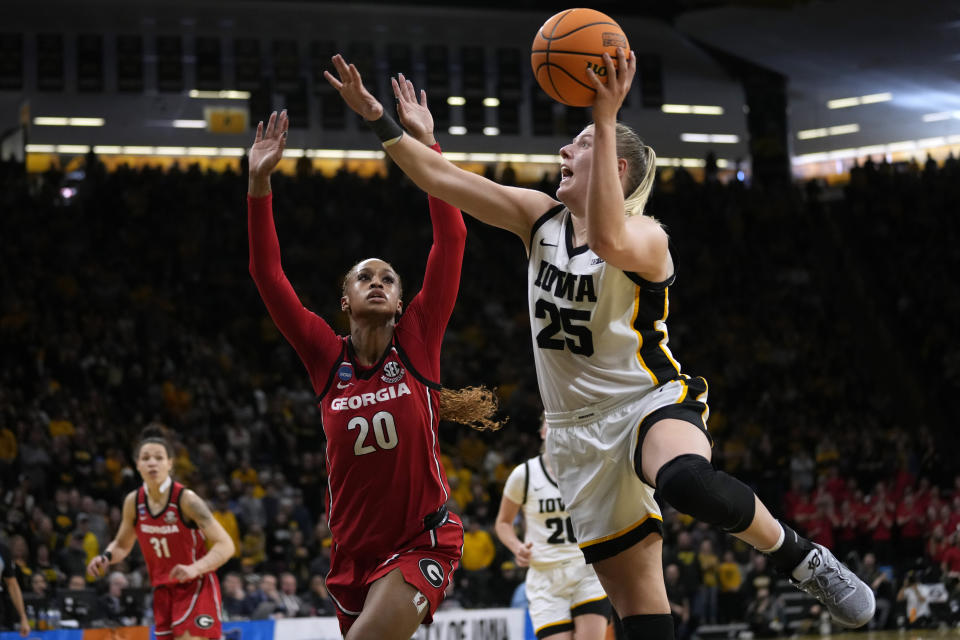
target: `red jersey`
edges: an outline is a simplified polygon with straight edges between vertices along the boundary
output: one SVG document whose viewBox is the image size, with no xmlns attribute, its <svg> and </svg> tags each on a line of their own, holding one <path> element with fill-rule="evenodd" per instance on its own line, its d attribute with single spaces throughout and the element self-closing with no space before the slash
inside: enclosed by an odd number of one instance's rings
<svg viewBox="0 0 960 640">
<path fill-rule="evenodd" d="M 272 217 L 272 197 L 248 198 L 251 273 L 273 320 L 304 362 L 320 402 L 324 431 L 327 438 L 329 525 L 335 542 L 351 553 L 391 552 L 424 531 L 424 518 L 440 509 L 450 495 L 437 438 L 440 344 L 457 296 L 466 232 L 460 211 L 431 196 L 429 204 L 434 240 L 430 250 L 421 291 L 409 302 L 395 328 L 393 339 L 378 364 L 366 369 L 356 362 L 349 336 L 337 336 L 324 320 L 303 307 L 281 269 L 279 246 Z"/>
<path fill-rule="evenodd" d="M 178 564 L 189 565 L 206 554 L 205 537 L 195 523 L 187 523 L 180 512 L 180 501 L 185 487 L 177 482 L 172 482 L 166 505 L 155 514 L 151 513 L 147 500 L 146 491 L 142 486 L 137 490 L 135 531 L 153 586 L 179 583 L 169 577 L 170 571 Z"/>
</svg>

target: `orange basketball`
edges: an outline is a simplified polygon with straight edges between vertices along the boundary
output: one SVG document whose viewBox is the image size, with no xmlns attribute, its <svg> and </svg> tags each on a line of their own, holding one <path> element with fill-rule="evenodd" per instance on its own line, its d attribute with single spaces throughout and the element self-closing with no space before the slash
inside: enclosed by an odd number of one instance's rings
<svg viewBox="0 0 960 640">
<path fill-rule="evenodd" d="M 531 57 L 532 68 L 539 86 L 552 98 L 566 105 L 582 107 L 593 105 L 596 93 L 586 73 L 587 67 L 591 68 L 606 83 L 607 71 L 601 55 L 606 52 L 616 61 L 616 48 L 621 47 L 629 57 L 630 51 L 626 35 L 616 22 L 605 14 L 595 10 L 583 8 L 575 8 L 559 12 L 547 20 L 537 33 L 533 42 Z"/>
</svg>

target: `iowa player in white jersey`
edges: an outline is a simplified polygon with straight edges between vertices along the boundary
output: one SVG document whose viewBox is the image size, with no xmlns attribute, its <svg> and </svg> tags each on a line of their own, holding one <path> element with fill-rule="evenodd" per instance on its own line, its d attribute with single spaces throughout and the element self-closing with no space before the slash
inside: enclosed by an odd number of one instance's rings
<svg viewBox="0 0 960 640">
<path fill-rule="evenodd" d="M 604 638 L 611 611 L 610 603 L 592 567 L 586 563 L 576 540 L 572 524 L 556 481 L 549 454 L 545 452 L 517 466 L 506 481 L 494 529 L 500 540 L 514 555 L 518 566 L 529 567 L 526 577 L 526 591 L 532 623 L 538 640 L 549 637 L 553 640 L 600 640 Z M 519 539 L 514 528 L 514 521 L 522 509 L 524 524 L 524 540 Z M 547 424 L 542 419 L 540 433 L 545 438 Z"/>
<path fill-rule="evenodd" d="M 712 467 L 705 380 L 685 375 L 667 345 L 668 292 L 676 276 L 666 231 L 643 210 L 654 181 L 655 155 L 630 128 L 615 120 L 636 71 L 636 55 L 620 50 L 616 63 L 604 53 L 607 83 L 589 71 L 596 93 L 592 123 L 560 150 L 561 176 L 555 199 L 539 191 L 504 186 L 457 167 L 402 131 L 364 87 L 358 71 L 338 55 L 332 59 L 339 78 L 325 74 L 350 107 L 368 121 L 389 156 L 420 188 L 487 223 L 511 231 L 523 241 L 529 257 L 529 309 L 539 384 L 549 426 L 547 448 L 558 470 L 557 479 L 580 546 L 619 615 L 627 638 L 668 639 L 675 635 L 663 578 L 661 517 L 653 491 L 678 510 L 727 531 L 769 555 L 773 564 L 799 587 L 817 598 L 841 626 L 863 626 L 875 613 L 873 592 L 826 549 L 801 537 L 774 518 L 746 484 Z M 392 81 L 399 112 L 426 104 L 422 93 L 419 104 L 412 84 L 401 75 Z"/>
</svg>

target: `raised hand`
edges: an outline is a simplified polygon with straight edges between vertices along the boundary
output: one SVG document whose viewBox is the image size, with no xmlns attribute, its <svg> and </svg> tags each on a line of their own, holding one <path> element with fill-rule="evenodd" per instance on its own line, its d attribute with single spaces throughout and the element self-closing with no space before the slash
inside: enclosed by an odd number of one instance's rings
<svg viewBox="0 0 960 640">
<path fill-rule="evenodd" d="M 427 104 L 426 92 L 421 89 L 418 102 L 416 91 L 412 82 L 400 72 L 396 78 L 390 78 L 394 95 L 397 101 L 397 110 L 401 123 L 409 134 L 428 146 L 435 144 L 434 131 L 434 121 Z"/>
<path fill-rule="evenodd" d="M 383 112 L 383 107 L 379 102 L 364 86 L 359 72 L 353 64 L 348 64 L 339 53 L 331 58 L 339 78 L 325 70 L 323 75 L 327 80 L 340 94 L 349 107 L 366 120 L 372 121 L 379 119 Z"/>
<path fill-rule="evenodd" d="M 249 151 L 249 171 L 251 180 L 267 178 L 276 167 L 281 158 L 286 144 L 289 122 L 286 110 L 282 110 L 279 115 L 275 112 L 271 113 L 265 129 L 263 122 L 259 122 L 254 143 Z"/>
<path fill-rule="evenodd" d="M 632 51 L 628 60 L 627 53 L 622 48 L 617 47 L 617 64 L 615 65 L 607 52 L 603 53 L 603 60 L 607 70 L 607 82 L 603 83 L 597 75 L 588 67 L 587 74 L 596 91 L 596 95 L 593 107 L 593 115 L 595 122 L 609 117 L 615 120 L 617 114 L 630 90 L 636 70 L 636 54 Z"/>
</svg>

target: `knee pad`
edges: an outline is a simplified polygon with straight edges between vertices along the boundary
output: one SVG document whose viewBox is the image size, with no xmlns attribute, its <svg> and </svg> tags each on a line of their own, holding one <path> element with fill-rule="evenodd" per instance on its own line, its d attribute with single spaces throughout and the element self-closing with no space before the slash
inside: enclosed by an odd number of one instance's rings
<svg viewBox="0 0 960 640">
<path fill-rule="evenodd" d="M 755 512 L 755 497 L 753 491 L 739 480 L 721 471 L 717 471 L 704 457 L 692 453 L 676 457 L 663 466 L 657 475 L 656 482 L 657 490 L 665 501 L 679 511 L 730 533 L 742 532 L 752 523 Z"/>
<path fill-rule="evenodd" d="M 675 624 L 672 614 L 644 614 L 634 615 L 622 618 L 620 622 L 626 640 L 675 640 Z"/>
</svg>

